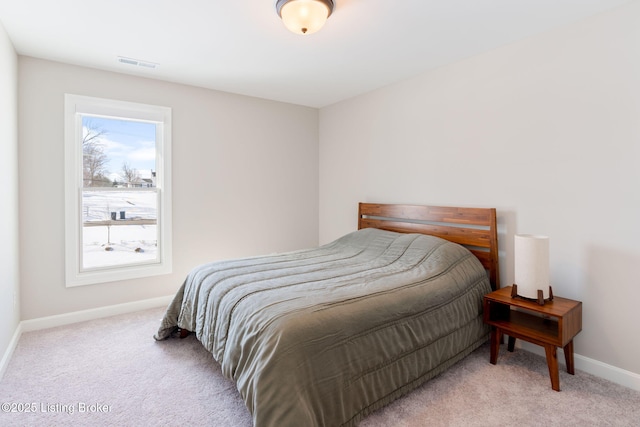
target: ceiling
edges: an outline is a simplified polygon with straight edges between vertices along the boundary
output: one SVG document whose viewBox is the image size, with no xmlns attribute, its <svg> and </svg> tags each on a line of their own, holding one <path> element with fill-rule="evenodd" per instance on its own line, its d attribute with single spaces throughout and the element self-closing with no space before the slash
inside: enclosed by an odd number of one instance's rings
<svg viewBox="0 0 640 427">
<path fill-rule="evenodd" d="M 0 19 L 18 54 L 192 85 L 229 92 L 319 108 L 419 74 L 434 68 L 493 49 L 627 3 L 632 0 L 335 0 L 335 10 L 323 29 L 312 35 L 297 35 L 286 30 L 275 10 L 276 0 L 0 0 Z M 119 56 L 157 64 L 154 69 L 119 62 Z"/>
</svg>

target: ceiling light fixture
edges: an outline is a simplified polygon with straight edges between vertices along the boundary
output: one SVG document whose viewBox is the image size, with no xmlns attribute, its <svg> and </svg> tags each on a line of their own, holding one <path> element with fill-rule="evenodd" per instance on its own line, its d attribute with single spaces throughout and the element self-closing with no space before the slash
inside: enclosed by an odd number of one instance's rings
<svg viewBox="0 0 640 427">
<path fill-rule="evenodd" d="M 278 13 L 286 27 L 291 31 L 298 34 L 310 34 L 320 30 L 333 11 L 335 3 L 331 0 L 277 0 L 276 7 Z"/>
</svg>

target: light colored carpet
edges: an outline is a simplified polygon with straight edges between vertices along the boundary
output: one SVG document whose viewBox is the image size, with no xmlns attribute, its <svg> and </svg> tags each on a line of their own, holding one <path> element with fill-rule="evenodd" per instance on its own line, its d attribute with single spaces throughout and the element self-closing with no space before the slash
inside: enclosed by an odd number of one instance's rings
<svg viewBox="0 0 640 427">
<path fill-rule="evenodd" d="M 0 426 L 105 425 L 130 426 L 182 426 L 195 425 L 251 427 L 251 418 L 233 383 L 222 376 L 219 366 L 193 337 L 156 342 L 151 337 L 157 331 L 164 309 L 150 310 L 23 334 L 0 384 L 0 403 L 4 404 L 0 413 Z M 485 345 L 443 374 L 411 393 L 363 420 L 360 425 L 364 427 L 393 426 L 636 426 L 640 426 L 640 393 L 578 371 L 575 376 L 560 372 L 561 393 L 552 391 L 544 358 L 522 350 L 509 354 L 503 346 L 497 365 L 489 365 L 489 348 Z M 10 409 L 23 412 L 5 412 L 7 404 L 13 405 Z"/>
</svg>

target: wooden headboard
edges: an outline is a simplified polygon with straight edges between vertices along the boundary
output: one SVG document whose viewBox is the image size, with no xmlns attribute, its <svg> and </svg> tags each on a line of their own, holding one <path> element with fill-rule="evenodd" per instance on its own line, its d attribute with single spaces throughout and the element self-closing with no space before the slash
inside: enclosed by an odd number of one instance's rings
<svg viewBox="0 0 640 427">
<path fill-rule="evenodd" d="M 496 208 L 443 207 L 435 206 L 386 204 L 359 203 L 358 229 L 369 228 L 375 228 L 404 233 L 418 233 L 437 236 L 462 245 L 466 247 L 477 257 L 488 272 L 491 284 L 494 290 L 500 288 L 499 277 L 498 248 L 496 221 Z"/>
</svg>

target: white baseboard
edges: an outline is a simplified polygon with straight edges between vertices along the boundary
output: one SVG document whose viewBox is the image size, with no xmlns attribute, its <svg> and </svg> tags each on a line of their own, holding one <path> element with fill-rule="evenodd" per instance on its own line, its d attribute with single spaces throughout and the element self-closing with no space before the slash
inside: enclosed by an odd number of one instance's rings
<svg viewBox="0 0 640 427">
<path fill-rule="evenodd" d="M 67 313 L 63 314 L 27 320 L 21 322 L 23 332 L 45 329 L 90 320 L 128 313 L 139 311 L 151 308 L 166 306 L 172 301 L 174 295 L 120 304 Z"/>
<path fill-rule="evenodd" d="M 578 354 L 574 354 L 575 369 L 583 371 L 587 373 L 607 380 L 634 390 L 640 391 L 640 375 Z M 527 351 L 546 357 L 543 347 L 518 340 L 516 345 Z M 559 365 L 565 368 L 564 359 L 564 353 L 562 348 L 558 348 L 557 355 Z"/>
<path fill-rule="evenodd" d="M 0 363 L 0 380 L 2 378 L 19 340 L 20 336 L 24 332 L 50 328 L 60 326 L 96 319 L 134 312 L 152 308 L 165 307 L 169 305 L 174 296 L 167 296 L 103 307 L 50 316 L 22 321 L 18 324 L 11 341 Z"/>
<path fill-rule="evenodd" d="M 0 380 L 2 379 L 12 355 L 16 347 L 20 337 L 22 333 L 22 326 L 20 322 L 15 330 L 11 340 L 6 350 L 0 363 Z"/>
</svg>

